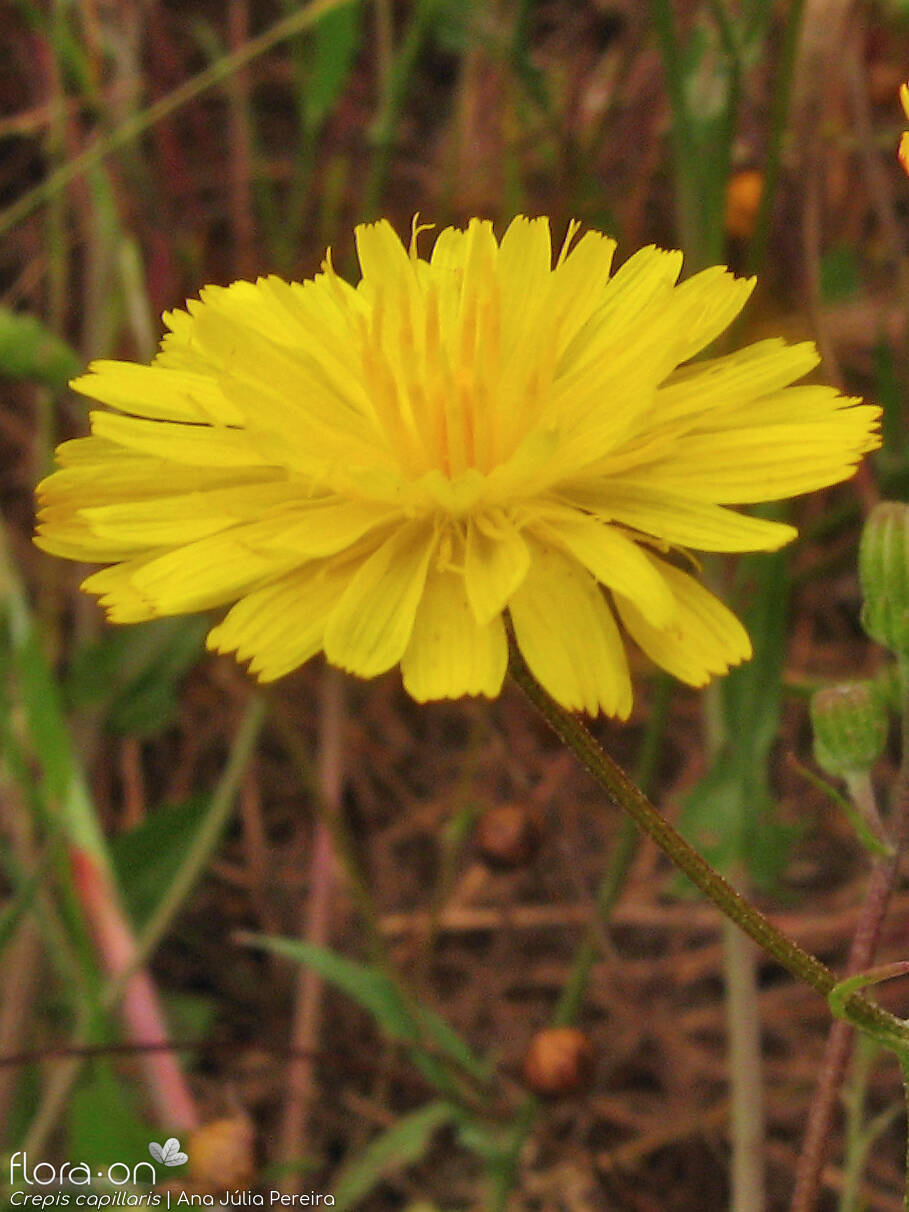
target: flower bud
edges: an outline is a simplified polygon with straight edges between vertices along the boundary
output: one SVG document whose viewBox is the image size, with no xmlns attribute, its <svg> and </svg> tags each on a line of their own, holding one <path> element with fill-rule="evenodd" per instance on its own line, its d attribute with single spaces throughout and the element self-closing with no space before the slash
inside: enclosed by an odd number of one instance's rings
<svg viewBox="0 0 909 1212">
<path fill-rule="evenodd" d="M 557 1096 L 572 1094 L 586 1086 L 592 1077 L 595 1063 L 594 1049 L 588 1037 L 577 1028 L 560 1027 L 541 1030 L 533 1037 L 524 1061 L 524 1077 L 529 1088 L 538 1095 Z"/>
<path fill-rule="evenodd" d="M 896 653 L 909 655 L 909 506 L 896 502 L 881 502 L 871 511 L 862 534 L 859 553 L 859 576 L 863 594 L 862 623 L 869 636 Z"/>
<path fill-rule="evenodd" d="M 829 774 L 838 776 L 868 772 L 882 752 L 887 741 L 888 717 L 881 695 L 871 682 L 857 682 L 822 689 L 813 695 L 810 706 L 811 719 L 814 732 L 814 753 L 818 765 Z"/>
</svg>

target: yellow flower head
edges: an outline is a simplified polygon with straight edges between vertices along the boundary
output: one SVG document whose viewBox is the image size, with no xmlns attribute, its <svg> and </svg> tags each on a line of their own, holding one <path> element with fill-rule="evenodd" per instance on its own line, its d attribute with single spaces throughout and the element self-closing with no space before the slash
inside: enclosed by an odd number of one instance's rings
<svg viewBox="0 0 909 1212">
<path fill-rule="evenodd" d="M 657 664 L 696 687 L 751 655 L 748 637 L 737 619 L 681 565 L 678 548 L 731 552 L 776 549 L 796 535 L 790 526 L 742 515 L 726 506 L 779 499 L 841 481 L 872 448 L 878 411 L 821 386 L 788 386 L 818 363 L 814 346 L 764 339 L 737 352 L 684 366 L 722 332 L 745 304 L 754 284 L 715 266 L 678 285 L 682 255 L 648 246 L 611 274 L 614 241 L 572 225 L 553 267 L 548 220 L 520 217 L 498 242 L 488 221 L 440 232 L 428 260 L 418 255 L 416 226 L 408 251 L 387 221 L 361 226 L 355 233 L 362 279 L 354 288 L 326 260 L 314 280 L 289 284 L 275 277 L 204 289 L 200 300 L 164 316 L 169 332 L 151 366 L 97 361 L 73 388 L 117 410 L 91 412 L 92 436 L 60 445 L 59 469 L 40 485 L 39 546 L 68 558 L 110 564 L 83 582 L 117 623 L 235 604 L 208 636 L 209 648 L 237 654 L 263 682 L 286 674 L 322 650 L 330 663 L 367 678 L 400 664 L 406 689 L 418 701 L 499 692 L 507 664 L 506 612 L 523 656 L 542 685 L 566 708 L 628 716 L 633 696 L 620 626 Z"/>
<path fill-rule="evenodd" d="M 898 158 L 905 172 L 909 175 L 909 132 L 903 132 L 898 149 Z M 905 116 L 909 121 L 909 84 L 903 83 L 900 88 L 900 99 Z"/>
</svg>

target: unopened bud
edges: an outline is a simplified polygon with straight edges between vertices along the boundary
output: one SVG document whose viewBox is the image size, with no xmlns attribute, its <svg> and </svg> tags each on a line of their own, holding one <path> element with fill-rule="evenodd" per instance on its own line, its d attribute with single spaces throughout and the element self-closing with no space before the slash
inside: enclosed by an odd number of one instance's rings
<svg viewBox="0 0 909 1212">
<path fill-rule="evenodd" d="M 560 1027 L 541 1030 L 533 1037 L 524 1061 L 524 1077 L 529 1088 L 537 1094 L 549 1096 L 559 1096 L 573 1094 L 587 1085 L 592 1077 L 595 1065 L 595 1055 L 593 1047 L 587 1036 L 577 1028 Z"/>
<path fill-rule="evenodd" d="M 812 696 L 810 711 L 814 734 L 814 753 L 818 765 L 829 774 L 839 776 L 870 771 L 886 745 L 888 730 L 887 712 L 880 693 L 871 682 L 857 682 L 822 689 Z"/>
<path fill-rule="evenodd" d="M 909 655 L 909 506 L 895 502 L 881 502 L 871 511 L 862 534 L 859 553 L 859 575 L 863 594 L 862 623 L 869 636 L 896 653 Z"/>
</svg>

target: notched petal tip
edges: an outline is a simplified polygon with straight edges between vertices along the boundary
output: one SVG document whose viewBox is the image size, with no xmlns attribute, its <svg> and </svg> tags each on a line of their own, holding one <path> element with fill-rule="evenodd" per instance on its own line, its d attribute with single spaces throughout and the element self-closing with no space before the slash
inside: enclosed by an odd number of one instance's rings
<svg viewBox="0 0 909 1212">
<path fill-rule="evenodd" d="M 89 363 L 83 373 L 69 380 L 68 385 L 69 389 L 81 395 L 91 396 L 93 387 L 99 374 L 103 373 L 105 366 L 110 364 L 103 360 L 96 360 Z"/>
</svg>

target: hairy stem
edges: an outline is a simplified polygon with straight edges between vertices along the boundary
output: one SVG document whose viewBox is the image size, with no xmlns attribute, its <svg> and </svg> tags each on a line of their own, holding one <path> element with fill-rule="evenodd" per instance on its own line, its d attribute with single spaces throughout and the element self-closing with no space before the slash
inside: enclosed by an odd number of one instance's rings
<svg viewBox="0 0 909 1212">
<path fill-rule="evenodd" d="M 537 682 L 512 643 L 510 659 L 510 671 L 514 679 L 561 739 L 570 747 L 604 790 L 610 802 L 630 815 L 642 830 L 648 834 L 672 861 L 726 916 L 791 973 L 826 997 L 838 982 L 833 972 L 781 932 L 776 926 L 731 886 L 665 819 L 598 743 L 581 720 L 556 703 Z M 853 994 L 845 1005 L 850 1021 L 888 1046 L 898 1049 L 909 1048 L 909 1025 L 859 994 Z"/>
</svg>

